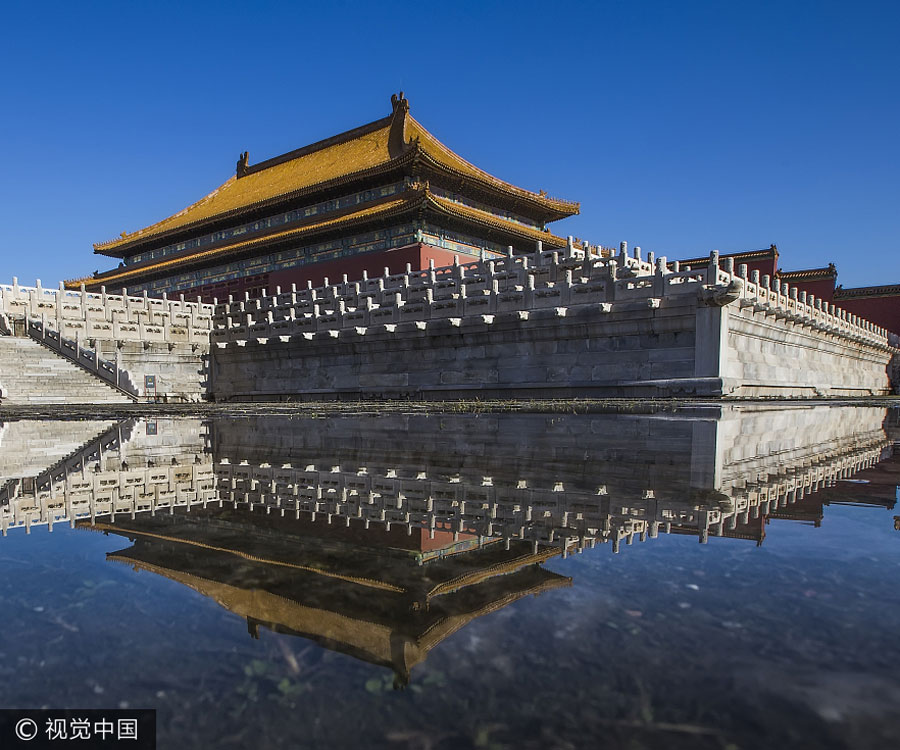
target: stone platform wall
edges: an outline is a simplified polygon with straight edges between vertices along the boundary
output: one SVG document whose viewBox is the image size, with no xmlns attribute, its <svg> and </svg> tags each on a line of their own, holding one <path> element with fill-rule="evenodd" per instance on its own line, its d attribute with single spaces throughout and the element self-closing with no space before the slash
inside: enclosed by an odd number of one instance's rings
<svg viewBox="0 0 900 750">
<path fill-rule="evenodd" d="M 311 288 L 207 305 L 196 302 L 33 288 L 0 285 L 0 334 L 40 331 L 45 344 L 55 338 L 59 352 L 73 351 L 102 370 L 126 375 L 138 398 L 244 400 L 347 398 L 532 398 L 612 396 L 798 397 L 888 394 L 897 378 L 900 340 L 884 329 L 784 284 L 720 261 L 714 252 L 706 268 L 687 270 L 622 246 L 617 257 L 603 257 L 570 244 L 563 253 L 543 251 L 540 243 L 530 255 L 468 263 Z M 156 387 L 149 387 L 145 378 L 153 375 Z"/>
<path fill-rule="evenodd" d="M 725 353 L 719 365 L 723 383 L 723 395 L 746 396 L 864 396 L 890 393 L 892 351 L 896 351 L 896 336 L 889 334 L 886 338 L 893 341 L 878 342 L 851 330 L 835 330 L 831 325 L 812 316 L 798 303 L 795 310 L 761 302 L 750 293 L 729 306 L 699 313 L 720 316 L 716 324 L 727 336 Z M 789 297 L 780 302 L 794 302 Z"/>
<path fill-rule="evenodd" d="M 488 324 L 479 316 L 459 321 L 431 321 L 424 329 L 411 324 L 399 324 L 395 330 L 375 330 L 362 336 L 324 337 L 308 340 L 254 342 L 215 351 L 216 399 L 262 399 L 300 393 L 310 396 L 445 398 L 475 398 L 613 395 L 658 392 L 639 381 L 678 378 L 680 392 L 715 394 L 716 382 L 694 379 L 694 350 L 693 309 L 673 307 L 664 318 L 653 319 L 642 306 L 620 306 L 612 316 L 587 305 L 564 315 L 552 309 L 535 311 L 525 320 L 513 314 L 498 315 Z"/>
<path fill-rule="evenodd" d="M 257 300 L 230 301 L 217 307 L 212 338 L 214 396 L 221 400 L 374 396 L 398 398 L 621 396 L 773 396 L 874 395 L 890 393 L 889 364 L 898 351 L 887 331 L 782 284 L 719 263 L 715 252 L 707 269 L 681 272 L 677 264 L 627 254 L 624 243 L 618 258 L 587 257 L 571 245 L 563 255 L 536 250 L 532 255 L 466 264 L 299 291 L 282 292 Z"/>
</svg>

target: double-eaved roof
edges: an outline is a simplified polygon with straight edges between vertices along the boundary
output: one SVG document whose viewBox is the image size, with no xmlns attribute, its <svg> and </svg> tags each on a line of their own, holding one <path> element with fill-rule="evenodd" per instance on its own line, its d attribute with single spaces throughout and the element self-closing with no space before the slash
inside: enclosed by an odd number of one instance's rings
<svg viewBox="0 0 900 750">
<path fill-rule="evenodd" d="M 498 230 L 509 236 L 528 241 L 540 240 L 552 247 L 564 247 L 566 240 L 536 228 L 503 219 L 489 212 L 455 202 L 432 193 L 426 185 L 416 185 L 397 195 L 347 211 L 337 211 L 296 223 L 283 230 L 261 234 L 246 239 L 221 242 L 206 249 L 189 249 L 162 259 L 154 259 L 113 269 L 95 278 L 106 283 L 125 283 L 134 278 L 162 274 L 189 266 L 204 266 L 211 262 L 230 257 L 271 250 L 283 245 L 289 246 L 326 232 L 346 231 L 373 221 L 392 219 L 426 210 L 433 214 L 454 218 L 487 230 Z"/>
<path fill-rule="evenodd" d="M 388 117 L 254 165 L 248 165 L 244 154 L 238 163 L 237 174 L 202 199 L 166 219 L 134 232 L 124 232 L 116 239 L 94 245 L 95 253 L 116 257 L 127 257 L 144 249 L 198 233 L 206 228 L 283 205 L 308 195 L 331 193 L 345 185 L 394 172 L 401 174 L 423 173 L 454 184 L 465 183 L 468 191 L 484 197 L 487 204 L 499 206 L 531 218 L 540 224 L 578 213 L 580 205 L 523 189 L 492 176 L 463 159 L 440 142 L 409 114 L 408 102 L 401 97 L 392 96 L 393 111 Z M 466 214 L 466 218 L 487 219 L 478 215 L 482 213 L 512 232 L 522 234 L 523 225 L 489 213 L 454 204 L 452 210 Z M 441 206 L 440 198 L 433 196 L 434 206 Z M 355 211 L 343 218 L 353 221 Z"/>
</svg>

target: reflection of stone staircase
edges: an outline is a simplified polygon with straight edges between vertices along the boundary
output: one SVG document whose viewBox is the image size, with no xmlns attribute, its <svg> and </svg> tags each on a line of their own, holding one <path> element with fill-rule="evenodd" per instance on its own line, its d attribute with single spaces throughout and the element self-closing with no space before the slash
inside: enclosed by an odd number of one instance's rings
<svg viewBox="0 0 900 750">
<path fill-rule="evenodd" d="M 131 403 L 132 399 L 60 356 L 55 354 L 31 339 L 6 336 L 0 336 L 0 381 L 3 391 L 2 400 L 4 404 L 37 404 L 48 403 L 71 404 L 104 403 Z"/>
<path fill-rule="evenodd" d="M 0 481 L 6 481 L 0 489 L 0 508 L 7 506 L 26 489 L 31 493 L 49 489 L 53 481 L 64 482 L 70 473 L 80 472 L 83 477 L 88 464 L 97 465 L 105 452 L 115 451 L 121 459 L 121 444 L 131 438 L 133 431 L 134 419 L 118 423 L 93 421 L 81 422 L 53 422 L 29 420 L 9 423 L 13 428 L 20 427 L 18 436 L 22 451 L 14 453 L 0 451 L 0 473 Z M 28 463 L 23 454 L 37 459 Z M 98 434 L 98 427 L 104 427 L 103 431 Z M 14 468 L 14 472 L 10 473 L 10 463 Z"/>
<path fill-rule="evenodd" d="M 12 479 L 33 478 L 52 471 L 60 463 L 77 454 L 96 441 L 98 437 L 116 424 L 112 421 L 17 420 L 0 425 L 0 433 L 3 439 L 0 443 L 0 484 Z M 0 488 L 0 502 L 4 498 Z"/>
</svg>

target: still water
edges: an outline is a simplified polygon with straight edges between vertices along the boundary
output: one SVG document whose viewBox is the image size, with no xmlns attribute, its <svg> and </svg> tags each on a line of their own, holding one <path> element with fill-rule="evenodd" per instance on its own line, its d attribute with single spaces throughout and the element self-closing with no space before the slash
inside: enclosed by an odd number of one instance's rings
<svg viewBox="0 0 900 750">
<path fill-rule="evenodd" d="M 397 415 L 308 417 L 270 416 L 92 421 L 16 421 L 0 424 L 0 705 L 5 707 L 156 708 L 160 748 L 583 748 L 894 748 L 900 737 L 900 535 L 895 507 L 900 481 L 900 423 L 897 412 L 873 407 L 747 406 L 684 409 L 651 415 Z"/>
</svg>

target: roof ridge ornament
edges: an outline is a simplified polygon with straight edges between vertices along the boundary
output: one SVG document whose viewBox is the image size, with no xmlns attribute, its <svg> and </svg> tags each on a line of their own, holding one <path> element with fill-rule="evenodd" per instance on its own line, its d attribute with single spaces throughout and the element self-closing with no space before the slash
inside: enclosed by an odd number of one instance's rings
<svg viewBox="0 0 900 750">
<path fill-rule="evenodd" d="M 430 180 L 426 179 L 423 180 L 418 178 L 409 184 L 409 189 L 414 192 L 418 192 L 426 195 L 430 195 Z"/>
<path fill-rule="evenodd" d="M 246 151 L 241 153 L 236 165 L 236 177 L 240 178 L 246 175 L 248 171 L 249 152 Z"/>
<path fill-rule="evenodd" d="M 399 94 L 391 94 L 392 113 L 390 117 L 390 132 L 388 144 L 389 155 L 392 159 L 400 156 L 407 150 L 406 136 L 409 105 L 408 101 L 404 96 L 404 92 L 400 91 Z"/>
<path fill-rule="evenodd" d="M 409 102 L 404 96 L 404 92 L 400 90 L 399 95 L 392 93 L 391 98 L 392 111 L 395 113 L 400 109 L 404 113 L 409 112 Z"/>
</svg>

